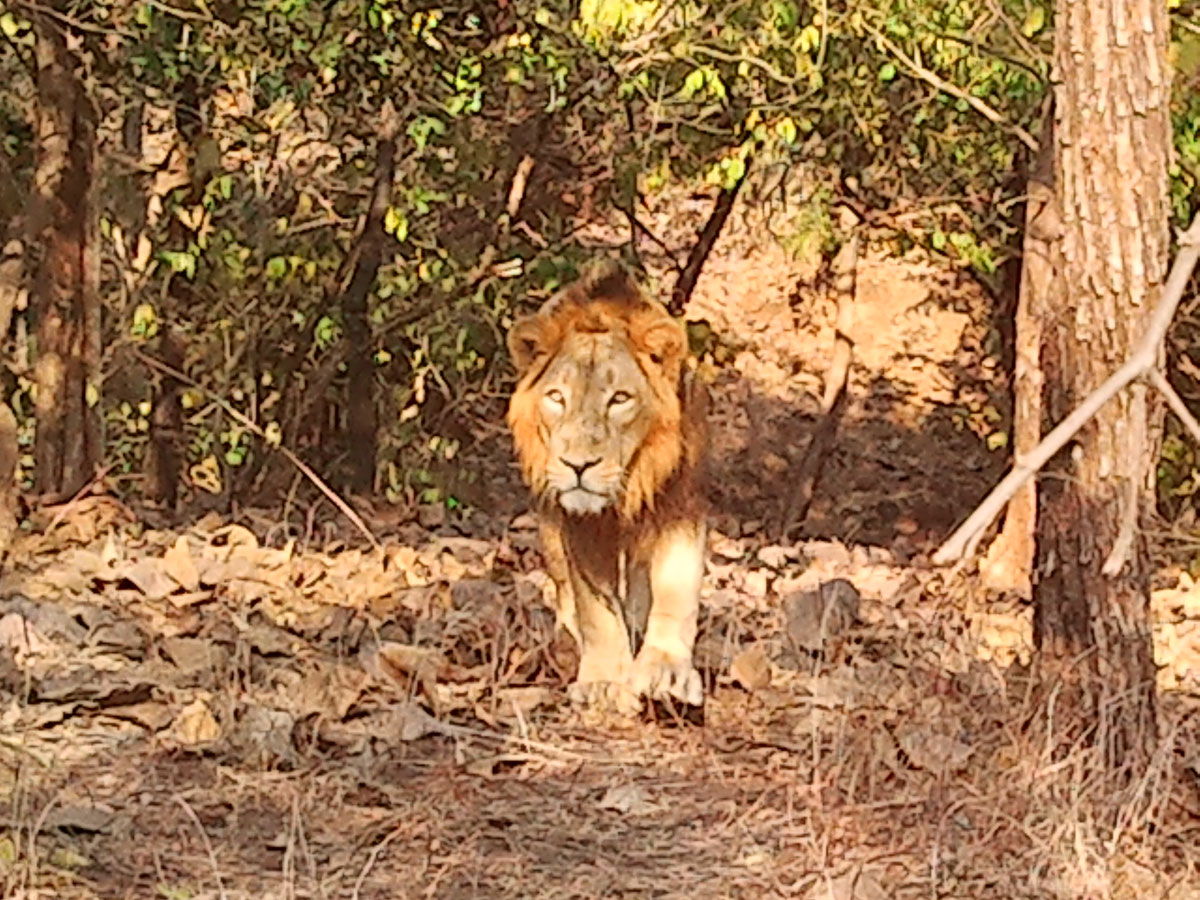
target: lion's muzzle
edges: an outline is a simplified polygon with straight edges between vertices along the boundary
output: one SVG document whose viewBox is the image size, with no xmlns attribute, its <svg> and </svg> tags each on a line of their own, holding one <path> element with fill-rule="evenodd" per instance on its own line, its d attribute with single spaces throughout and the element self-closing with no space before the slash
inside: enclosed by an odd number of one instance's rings
<svg viewBox="0 0 1200 900">
<path fill-rule="evenodd" d="M 596 476 L 596 471 L 602 461 L 600 457 L 580 461 L 562 455 L 558 460 L 563 468 L 555 479 L 559 503 L 566 513 L 576 515 L 598 514 L 608 507 L 612 501 L 611 493 L 596 482 L 601 481 Z"/>
</svg>

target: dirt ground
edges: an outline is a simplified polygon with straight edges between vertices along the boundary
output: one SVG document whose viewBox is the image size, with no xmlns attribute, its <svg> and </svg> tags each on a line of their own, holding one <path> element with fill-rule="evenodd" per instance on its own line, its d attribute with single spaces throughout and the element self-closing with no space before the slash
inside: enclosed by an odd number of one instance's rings
<svg viewBox="0 0 1200 900">
<path fill-rule="evenodd" d="M 789 476 L 810 438 L 833 327 L 833 309 L 807 269 L 737 218 L 709 261 L 688 315 L 706 319 L 730 351 L 714 382 L 714 518 L 698 661 L 710 689 L 702 723 L 659 713 L 640 722 L 605 719 L 571 709 L 564 697 L 576 650 L 554 626 L 534 530 L 495 423 L 480 425 L 491 454 L 493 497 L 463 518 L 432 509 L 368 517 L 381 549 L 248 512 L 236 523 L 209 516 L 177 534 L 150 530 L 111 499 L 91 498 L 43 514 L 14 547 L 0 583 L 0 885 L 6 898 L 181 898 L 1022 898 L 1200 898 L 1200 812 L 1195 704 L 1200 700 L 1200 590 L 1187 575 L 1164 568 L 1154 598 L 1164 737 L 1159 765 L 1120 807 L 1131 815 L 1101 829 L 1084 804 L 1093 763 L 1085 752 L 1051 756 L 1052 723 L 1029 678 L 1031 611 L 925 569 L 921 559 L 1002 475 L 1006 399 L 986 295 L 957 274 L 921 258 L 897 259 L 869 246 L 860 265 L 852 331 L 856 350 L 845 417 L 799 541 L 781 541 L 772 529 L 789 500 Z M 666 243 L 683 247 L 691 238 L 670 209 L 645 214 Z"/>
</svg>

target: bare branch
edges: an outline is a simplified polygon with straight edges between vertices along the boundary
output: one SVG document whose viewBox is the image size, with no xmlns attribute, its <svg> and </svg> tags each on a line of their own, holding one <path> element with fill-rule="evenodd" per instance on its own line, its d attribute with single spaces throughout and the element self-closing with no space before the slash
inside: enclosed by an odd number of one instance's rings
<svg viewBox="0 0 1200 900">
<path fill-rule="evenodd" d="M 1170 384 L 1162 372 L 1155 368 L 1146 375 L 1148 382 L 1159 391 L 1165 398 L 1171 411 L 1175 414 L 1190 433 L 1195 441 L 1200 445 L 1200 423 L 1187 408 L 1182 399 Z"/>
<path fill-rule="evenodd" d="M 231 405 L 227 401 L 181 371 L 166 365 L 159 360 L 135 350 L 133 354 L 149 367 L 182 381 L 208 396 L 228 415 L 252 433 L 281 453 L 320 491 L 330 500 L 333 504 L 363 535 L 376 550 L 382 546 L 361 517 L 309 466 L 284 444 L 272 444 L 260 426 Z"/>
<path fill-rule="evenodd" d="M 1009 130 L 1029 149 L 1036 152 L 1038 145 L 1037 140 L 1025 129 L 1009 122 L 998 112 L 984 101 L 939 76 L 910 57 L 875 28 L 870 30 L 881 46 L 893 55 L 914 74 L 939 90 L 964 101 L 992 123 Z"/>
<path fill-rule="evenodd" d="M 1153 312 L 1145 334 L 1127 361 L 1048 434 L 1024 459 L 1017 460 L 1013 468 L 957 530 L 945 541 L 932 558 L 933 565 L 948 565 L 961 559 L 1025 481 L 1039 470 L 1118 392 L 1136 379 L 1146 377 L 1157 371 L 1158 353 L 1200 255 L 1200 215 L 1196 215 L 1188 230 L 1179 237 L 1179 250 L 1158 303 Z"/>
</svg>

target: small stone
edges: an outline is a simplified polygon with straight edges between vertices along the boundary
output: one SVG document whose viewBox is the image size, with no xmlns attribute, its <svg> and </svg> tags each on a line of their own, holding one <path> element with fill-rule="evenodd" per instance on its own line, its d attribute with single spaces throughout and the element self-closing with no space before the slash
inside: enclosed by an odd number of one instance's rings
<svg viewBox="0 0 1200 900">
<path fill-rule="evenodd" d="M 787 596 L 784 601 L 788 637 L 797 648 L 808 652 L 821 651 L 830 640 L 838 637 L 858 620 L 860 595 L 852 583 L 845 579 L 835 579 L 824 583 L 816 590 L 797 591 Z"/>
<path fill-rule="evenodd" d="M 444 505 L 438 504 L 423 505 L 418 509 L 417 518 L 419 525 L 423 528 L 429 530 L 439 528 L 445 525 L 447 518 L 446 509 Z"/>
</svg>

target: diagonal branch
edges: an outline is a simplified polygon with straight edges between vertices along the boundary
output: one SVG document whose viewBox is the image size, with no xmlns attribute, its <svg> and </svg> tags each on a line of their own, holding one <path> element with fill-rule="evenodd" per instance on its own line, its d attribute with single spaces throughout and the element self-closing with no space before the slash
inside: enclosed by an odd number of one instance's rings
<svg viewBox="0 0 1200 900">
<path fill-rule="evenodd" d="M 1029 149 L 1036 152 L 1038 145 L 1037 140 L 1024 128 L 1009 122 L 1004 116 L 980 98 L 944 79 L 909 56 L 876 29 L 870 29 L 879 44 L 896 58 L 915 75 L 928 83 L 940 91 L 955 97 L 965 102 L 986 119 L 996 125 L 1009 130 Z"/>
<path fill-rule="evenodd" d="M 1023 459 L 1016 461 L 1014 467 L 968 518 L 938 549 L 932 559 L 934 565 L 947 565 L 958 561 L 972 549 L 982 533 L 1026 480 L 1035 474 L 1116 394 L 1138 378 L 1147 378 L 1153 386 L 1162 389 L 1152 373 L 1157 373 L 1159 351 L 1193 271 L 1200 258 L 1200 213 L 1179 239 L 1179 250 L 1159 300 L 1152 314 L 1146 332 L 1125 363 L 1087 397 Z M 1169 404 L 1173 391 L 1166 395 Z"/>
<path fill-rule="evenodd" d="M 694 244 L 675 284 L 667 310 L 673 315 L 682 315 L 692 295 L 704 265 L 724 226 L 749 171 L 752 158 L 747 158 L 742 174 L 732 186 L 721 190 L 712 212 Z"/>
</svg>

